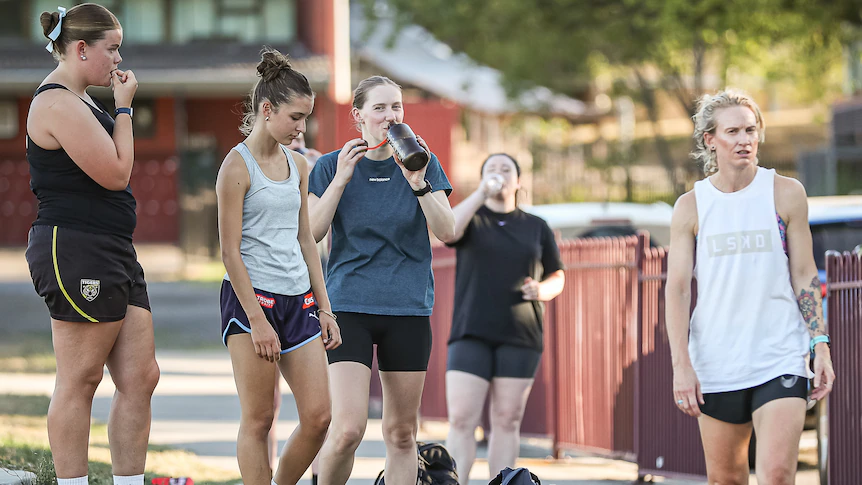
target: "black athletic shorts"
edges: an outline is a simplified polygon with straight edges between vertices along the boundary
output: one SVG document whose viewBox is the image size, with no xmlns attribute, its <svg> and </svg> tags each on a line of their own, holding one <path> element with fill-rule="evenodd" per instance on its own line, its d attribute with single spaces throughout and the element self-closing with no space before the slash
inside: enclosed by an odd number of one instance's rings
<svg viewBox="0 0 862 485">
<path fill-rule="evenodd" d="M 329 363 L 344 362 L 359 362 L 371 369 L 373 346 L 377 344 L 377 358 L 380 371 L 426 371 L 431 353 L 432 340 L 430 316 L 393 316 L 343 312 L 336 312 L 343 344 L 335 349 L 327 351 Z"/>
<path fill-rule="evenodd" d="M 700 405 L 700 409 L 704 414 L 724 422 L 735 424 L 744 424 L 752 421 L 752 415 L 758 408 L 771 401 L 784 398 L 793 397 L 807 400 L 808 392 L 808 380 L 803 377 L 792 375 L 783 375 L 760 385 L 751 388 L 734 391 L 702 394 L 705 404 Z"/>
<path fill-rule="evenodd" d="M 112 322 L 124 319 L 129 305 L 150 309 L 143 269 L 136 259 L 136 254 L 131 240 L 117 235 L 96 234 L 56 226 L 36 225 L 29 232 L 28 245 L 25 255 L 36 292 L 46 301 L 52 319 L 74 322 Z"/>
<path fill-rule="evenodd" d="M 318 308 L 313 293 L 309 290 L 300 295 L 288 296 L 254 289 L 256 297 L 267 319 L 279 337 L 282 355 L 295 350 L 321 337 L 321 330 L 318 313 Z M 229 335 L 252 333 L 248 317 L 229 281 L 223 280 L 220 295 L 222 341 L 226 347 Z"/>
<path fill-rule="evenodd" d="M 465 338 L 449 343 L 448 348 L 447 370 L 462 371 L 479 377 L 488 381 L 495 377 L 522 378 L 534 378 L 541 358 L 541 352 L 534 349 L 503 344 L 493 344 L 481 339 Z"/>
</svg>

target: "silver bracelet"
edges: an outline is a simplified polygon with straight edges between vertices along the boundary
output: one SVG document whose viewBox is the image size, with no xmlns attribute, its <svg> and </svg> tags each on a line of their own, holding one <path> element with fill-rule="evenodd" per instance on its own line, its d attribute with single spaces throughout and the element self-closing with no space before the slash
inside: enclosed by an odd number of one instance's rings
<svg viewBox="0 0 862 485">
<path fill-rule="evenodd" d="M 329 316 L 334 320 L 337 320 L 337 316 L 332 312 L 327 310 L 321 309 L 318 311 Z"/>
</svg>

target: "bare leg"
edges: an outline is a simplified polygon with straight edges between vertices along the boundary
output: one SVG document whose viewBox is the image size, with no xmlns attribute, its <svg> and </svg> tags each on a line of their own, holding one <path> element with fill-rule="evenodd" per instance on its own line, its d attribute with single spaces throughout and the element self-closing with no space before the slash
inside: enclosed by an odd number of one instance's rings
<svg viewBox="0 0 862 485">
<path fill-rule="evenodd" d="M 151 420 L 151 403 L 152 395 L 159 379 L 160 372 L 155 358 L 154 335 L 151 312 L 139 307 L 129 306 L 117 339 L 107 361 L 107 365 L 116 387 L 108 423 L 108 434 L 114 475 L 126 476 L 144 474 L 147 449 Z"/>
<path fill-rule="evenodd" d="M 363 364 L 355 362 L 338 362 L 329 365 L 330 391 L 332 402 L 332 422 L 329 433 L 320 452 L 319 484 L 324 485 L 345 485 L 350 476 L 354 461 L 354 454 L 364 435 L 367 423 L 371 370 Z"/>
<path fill-rule="evenodd" d="M 732 424 L 715 419 L 704 414 L 698 419 L 706 461 L 708 485 L 745 485 L 749 484 L 748 449 L 752 427 L 750 423 L 742 424 Z"/>
<path fill-rule="evenodd" d="M 267 447 L 267 439 L 274 419 L 273 400 L 276 365 L 259 357 L 255 352 L 250 334 L 236 334 L 228 337 L 227 344 L 230 355 L 241 408 L 241 416 L 237 442 L 237 458 L 244 485 L 269 485 L 272 477 Z"/>
<path fill-rule="evenodd" d="M 783 398 L 768 402 L 754 412 L 753 419 L 757 440 L 756 474 L 759 485 L 794 485 L 798 459 L 800 438 L 803 430 L 806 410 L 806 400 L 798 398 Z"/>
<path fill-rule="evenodd" d="M 386 448 L 385 482 L 394 485 L 408 485 L 416 483 L 418 472 L 418 459 L 416 437 L 418 426 L 418 415 L 426 372 L 379 372 L 383 389 L 383 435 Z"/>
<path fill-rule="evenodd" d="M 273 405 L 274 409 L 274 419 L 267 438 L 267 443 L 270 466 L 274 473 L 278 463 L 279 450 L 278 449 L 277 425 L 282 399 L 280 388 L 281 375 L 276 372 L 275 383 L 275 388 Z"/>
<path fill-rule="evenodd" d="M 122 321 L 106 323 L 85 323 L 60 321 L 52 319 L 52 336 L 57 365 L 56 382 L 47 417 L 48 435 L 56 472 L 58 478 L 72 478 L 88 475 L 88 444 L 93 396 L 102 378 L 105 364 L 122 326 Z"/>
<path fill-rule="evenodd" d="M 520 450 L 520 428 L 526 405 L 533 382 L 532 378 L 500 378 L 492 378 L 491 389 L 490 418 L 491 429 L 488 448 L 488 460 L 491 477 L 495 476 L 505 467 L 514 467 Z"/>
<path fill-rule="evenodd" d="M 460 485 L 467 485 L 469 481 L 469 475 L 475 461 L 477 445 L 475 438 L 475 429 L 480 424 L 482 413 L 490 384 L 489 382 L 475 375 L 460 371 L 446 371 L 446 391 L 448 415 L 450 425 L 446 446 L 456 463 Z"/>
<path fill-rule="evenodd" d="M 283 355 L 279 365 L 295 397 L 299 418 L 299 424 L 286 443 L 275 476 L 275 482 L 279 485 L 295 485 L 307 469 L 323 444 L 331 418 L 331 405 L 329 393 L 328 363 L 322 339 L 318 338 L 302 347 Z"/>
</svg>

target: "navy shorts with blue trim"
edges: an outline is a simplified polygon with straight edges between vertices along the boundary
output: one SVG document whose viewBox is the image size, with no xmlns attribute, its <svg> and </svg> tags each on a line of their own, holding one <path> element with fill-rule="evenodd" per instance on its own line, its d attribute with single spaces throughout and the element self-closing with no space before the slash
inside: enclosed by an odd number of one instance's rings
<svg viewBox="0 0 862 485">
<path fill-rule="evenodd" d="M 282 354 L 295 350 L 316 339 L 322 337 L 316 301 L 311 289 L 300 295 L 290 296 L 254 289 L 257 299 L 267 319 L 279 336 Z M 222 341 L 226 346 L 229 335 L 251 333 L 250 323 L 229 281 L 224 280 L 221 289 L 220 301 L 222 322 Z"/>
</svg>

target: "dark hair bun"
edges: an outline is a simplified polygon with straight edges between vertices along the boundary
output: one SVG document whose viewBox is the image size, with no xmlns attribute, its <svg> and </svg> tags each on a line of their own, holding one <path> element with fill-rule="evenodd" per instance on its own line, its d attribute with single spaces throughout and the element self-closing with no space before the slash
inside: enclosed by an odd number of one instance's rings
<svg viewBox="0 0 862 485">
<path fill-rule="evenodd" d="M 272 48 L 266 47 L 261 51 L 261 60 L 257 66 L 257 71 L 264 82 L 269 82 L 277 78 L 282 72 L 292 70 L 292 66 L 288 57 L 277 50 Z"/>
<path fill-rule="evenodd" d="M 43 29 L 43 35 L 47 38 L 50 33 L 56 26 L 59 22 L 59 12 L 50 12 L 44 11 L 40 16 L 40 22 Z"/>
</svg>

